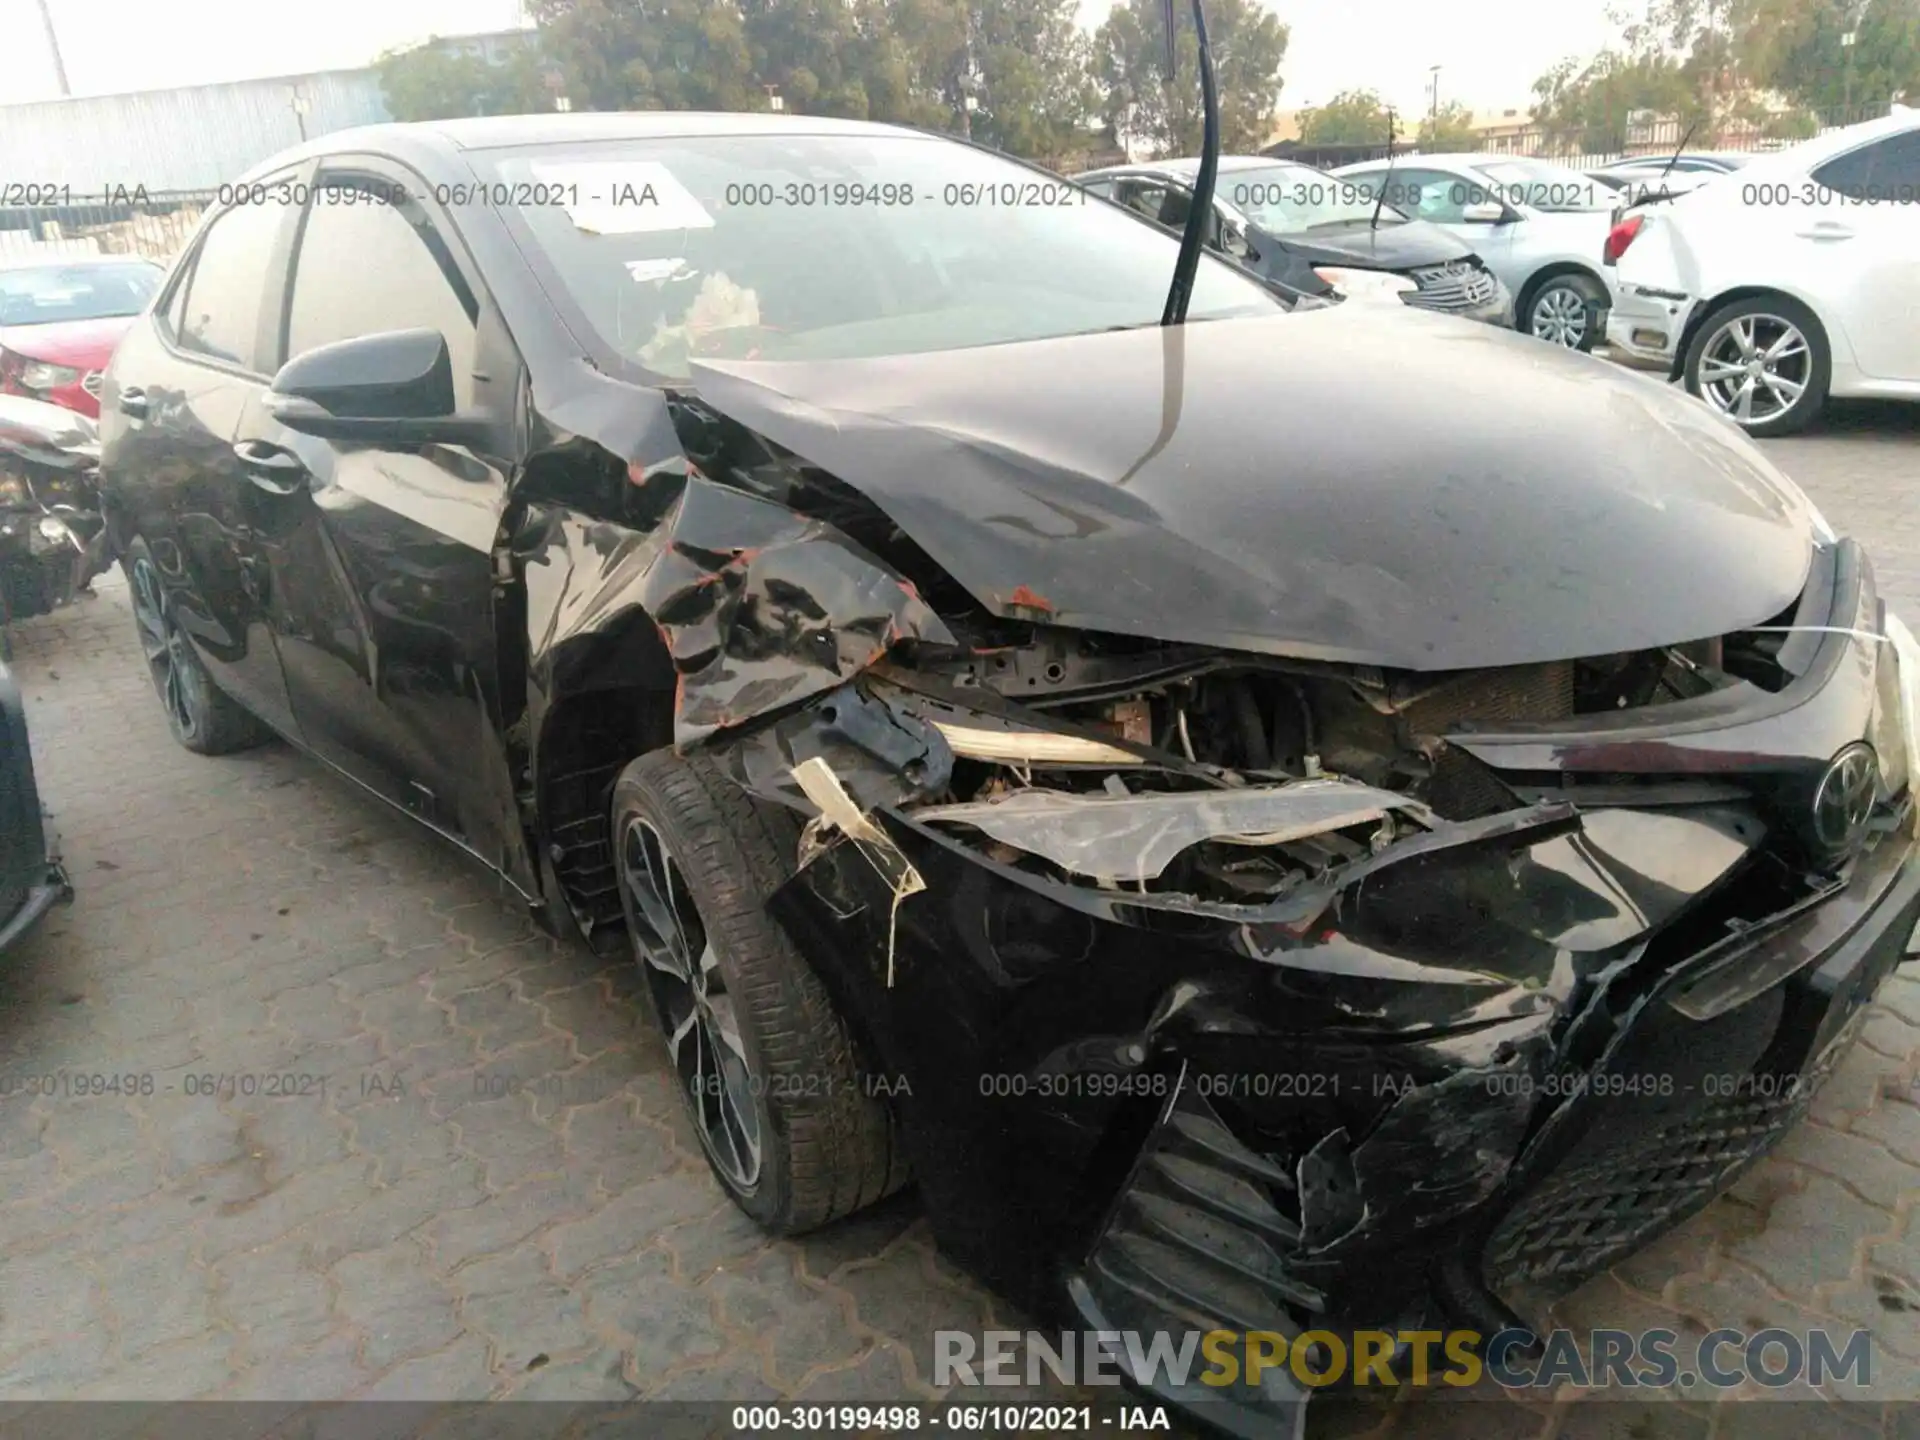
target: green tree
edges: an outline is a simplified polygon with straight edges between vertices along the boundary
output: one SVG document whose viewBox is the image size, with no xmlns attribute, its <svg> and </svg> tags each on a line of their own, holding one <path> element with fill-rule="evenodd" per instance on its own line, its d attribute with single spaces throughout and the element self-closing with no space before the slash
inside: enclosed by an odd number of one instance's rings
<svg viewBox="0 0 1920 1440">
<path fill-rule="evenodd" d="M 567 93 L 575 109 L 702 109 L 741 111 L 766 109 L 767 94 L 754 73 L 743 13 L 731 0 L 530 0 L 530 8 L 541 29 L 544 49 L 566 76 Z"/>
<path fill-rule="evenodd" d="M 1077 0 L 976 0 L 973 35 L 974 95 L 978 105 L 968 127 L 973 138 L 1006 152 L 1030 158 L 1057 156 L 1078 144 L 1100 100 L 1091 76 L 1092 40 L 1077 26 Z"/>
<path fill-rule="evenodd" d="M 1193 155 L 1200 148 L 1203 125 L 1196 42 L 1189 9 L 1176 7 L 1177 74 L 1170 85 L 1166 74 L 1167 40 L 1161 0 L 1126 0 L 1115 7 L 1093 39 L 1093 74 L 1106 92 L 1105 118 L 1116 136 L 1137 140 L 1159 154 Z M 1280 71 L 1289 38 L 1288 28 L 1256 0 L 1213 0 L 1206 14 L 1221 106 L 1221 145 L 1224 153 L 1252 152 L 1265 142 L 1281 87 Z"/>
<path fill-rule="evenodd" d="M 436 38 L 418 46 L 383 54 L 374 64 L 389 113 L 399 120 L 412 121 L 551 109 L 551 100 L 542 83 L 539 52 L 530 42 L 515 49 L 502 63 L 495 64 L 478 55 L 445 51 Z"/>
<path fill-rule="evenodd" d="M 1757 84 L 1778 92 L 1804 106 L 1824 110 L 1852 106 L 1880 108 L 1896 96 L 1920 97 L 1920 0 L 1737 0 L 1736 22 L 1744 67 Z M 1842 37 L 1851 29 L 1857 37 L 1854 46 L 1843 46 Z"/>
<path fill-rule="evenodd" d="M 864 66 L 864 43 L 858 14 L 849 0 L 740 0 L 752 72 L 762 86 L 775 86 L 787 111 L 868 119 L 872 108 Z"/>
<path fill-rule="evenodd" d="M 1689 76 L 1674 57 L 1659 53 L 1632 54 L 1610 48 L 1586 62 L 1566 59 L 1535 81 L 1533 119 L 1556 144 L 1593 153 L 1617 152 L 1625 148 L 1630 118 L 1637 110 L 1677 116 L 1688 126 L 1702 120 L 1702 108 Z"/>
<path fill-rule="evenodd" d="M 1308 145 L 1349 145 L 1372 144 L 1384 146 L 1387 142 L 1390 118 L 1388 108 L 1380 96 L 1372 90 L 1341 91 L 1327 104 L 1309 109 L 1300 118 L 1301 143 Z"/>
<path fill-rule="evenodd" d="M 1430 154 L 1442 154 L 1450 152 L 1471 151 L 1476 148 L 1478 138 L 1473 128 L 1471 109 L 1458 101 L 1442 105 L 1421 122 L 1417 136 L 1418 147 Z"/>
</svg>

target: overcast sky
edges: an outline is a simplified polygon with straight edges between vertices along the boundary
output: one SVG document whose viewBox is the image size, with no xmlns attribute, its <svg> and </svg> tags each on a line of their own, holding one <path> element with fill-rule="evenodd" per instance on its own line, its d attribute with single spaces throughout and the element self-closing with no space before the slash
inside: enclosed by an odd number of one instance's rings
<svg viewBox="0 0 1920 1440">
<path fill-rule="evenodd" d="M 320 0 L 48 0 L 74 94 L 83 95 L 177 86 L 363 65 L 388 48 L 448 34 L 507 28 L 517 23 L 519 0 Z M 1292 29 L 1280 104 L 1288 108 L 1323 102 L 1344 88 L 1373 87 L 1408 110 L 1425 111 L 1431 65 L 1441 65 L 1440 95 L 1486 110 L 1526 104 L 1533 78 L 1565 54 L 1591 52 L 1610 37 L 1602 0 L 1265 0 Z M 52 98 L 58 93 L 34 0 L 0 0 L 0 103 Z M 1082 0 L 1082 23 L 1098 24 L 1112 0 Z"/>
</svg>

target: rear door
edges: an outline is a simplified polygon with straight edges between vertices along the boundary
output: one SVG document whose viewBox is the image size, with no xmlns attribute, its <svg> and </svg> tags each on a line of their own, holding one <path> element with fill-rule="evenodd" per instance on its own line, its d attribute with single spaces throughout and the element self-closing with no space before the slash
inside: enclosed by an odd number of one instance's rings
<svg viewBox="0 0 1920 1440">
<path fill-rule="evenodd" d="M 266 618 L 256 528 L 270 497 L 232 448 L 240 415 L 265 390 L 273 370 L 279 294 L 298 211 L 277 199 L 279 184 L 296 176 L 296 169 L 242 192 L 249 199 L 217 214 L 203 229 L 159 306 L 134 324 L 115 352 L 102 393 L 103 472 L 117 508 L 116 534 L 145 540 L 174 618 L 191 639 L 217 684 L 284 733 L 296 733 L 291 708 Z"/>
<path fill-rule="evenodd" d="M 1862 373 L 1879 380 L 1920 382 L 1920 129 L 1878 140 L 1830 160 L 1813 171 L 1813 202 L 1798 217 L 1793 231 L 1807 285 L 1834 296 L 1834 309 Z"/>
<path fill-rule="evenodd" d="M 383 332 L 430 327 L 442 333 L 452 354 L 458 407 L 496 422 L 489 445 L 389 449 L 316 439 L 283 428 L 259 402 L 247 405 L 236 437 L 243 448 L 288 476 L 267 547 L 274 580 L 269 616 L 277 638 L 293 709 L 306 742 L 321 756 L 479 855 L 530 893 L 535 890 L 501 735 L 493 553 L 517 446 L 522 365 L 473 263 L 419 177 L 375 158 L 329 160 L 316 177 L 296 245 L 279 349 L 289 358 L 328 344 Z"/>
</svg>

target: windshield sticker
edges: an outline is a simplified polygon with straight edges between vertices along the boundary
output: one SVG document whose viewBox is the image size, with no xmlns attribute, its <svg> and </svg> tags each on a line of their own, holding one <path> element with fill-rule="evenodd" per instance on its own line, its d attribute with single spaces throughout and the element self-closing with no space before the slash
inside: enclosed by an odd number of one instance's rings
<svg viewBox="0 0 1920 1440">
<path fill-rule="evenodd" d="M 685 257 L 670 257 L 672 258 L 632 260 L 624 263 L 631 280 L 638 284 L 659 284 L 695 273 L 689 268 Z"/>
<path fill-rule="evenodd" d="M 621 162 L 533 166 L 535 178 L 561 189 L 564 208 L 577 229 L 590 233 L 611 235 L 712 228 L 715 221 L 698 200 L 660 162 Z"/>
</svg>

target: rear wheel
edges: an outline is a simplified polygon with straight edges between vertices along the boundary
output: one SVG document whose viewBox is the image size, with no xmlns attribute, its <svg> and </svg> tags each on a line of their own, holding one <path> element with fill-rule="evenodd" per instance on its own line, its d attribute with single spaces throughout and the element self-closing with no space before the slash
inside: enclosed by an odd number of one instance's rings
<svg viewBox="0 0 1920 1440">
<path fill-rule="evenodd" d="M 226 754 L 256 745 L 271 737 L 270 729 L 215 685 L 175 618 L 158 568 L 144 540 L 132 540 L 123 558 L 139 640 L 156 689 L 176 741 L 189 750 L 206 755 Z"/>
<path fill-rule="evenodd" d="M 1598 341 L 1600 327 L 1594 318 L 1607 307 L 1606 291 L 1599 282 L 1583 274 L 1569 273 L 1551 277 L 1530 291 L 1520 309 L 1519 328 L 1539 339 L 1583 352 L 1590 352 Z"/>
<path fill-rule="evenodd" d="M 799 829 L 784 813 L 763 812 L 709 761 L 661 750 L 632 761 L 615 782 L 611 820 L 625 922 L 690 1115 L 713 1173 L 736 1204 L 763 1227 L 780 1234 L 799 1233 L 853 1212 L 899 1188 L 907 1177 L 890 1109 L 863 1081 L 853 1038 L 820 980 L 764 906 L 770 894 L 791 875 Z"/>
<path fill-rule="evenodd" d="M 1823 328 L 1810 309 L 1784 296 L 1756 296 L 1734 301 L 1715 310 L 1702 322 L 1686 352 L 1684 374 L 1687 389 L 1754 436 L 1763 437 L 1792 434 L 1809 426 L 1823 410 L 1830 382 L 1831 354 Z"/>
</svg>

